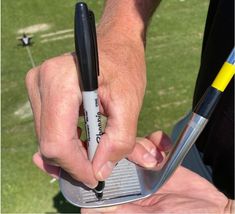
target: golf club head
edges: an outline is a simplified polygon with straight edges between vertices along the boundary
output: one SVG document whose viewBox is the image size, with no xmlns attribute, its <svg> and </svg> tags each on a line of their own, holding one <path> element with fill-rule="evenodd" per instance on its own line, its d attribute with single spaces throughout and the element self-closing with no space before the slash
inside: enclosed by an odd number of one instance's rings
<svg viewBox="0 0 235 214">
<path fill-rule="evenodd" d="M 62 169 L 59 182 L 61 191 L 65 198 L 72 204 L 76 206 L 90 208 L 110 206 L 121 204 L 138 200 L 148 197 L 157 191 L 170 177 L 175 170 L 180 164 L 187 153 L 207 123 L 207 120 L 199 115 L 192 113 L 189 121 L 176 141 L 172 149 L 168 155 L 165 162 L 159 170 L 149 170 L 141 167 L 125 159 L 121 160 L 114 169 L 110 177 L 105 182 L 105 186 L 102 199 L 97 199 L 95 192 L 87 187 L 83 184 L 75 180 L 64 171 Z"/>
</svg>

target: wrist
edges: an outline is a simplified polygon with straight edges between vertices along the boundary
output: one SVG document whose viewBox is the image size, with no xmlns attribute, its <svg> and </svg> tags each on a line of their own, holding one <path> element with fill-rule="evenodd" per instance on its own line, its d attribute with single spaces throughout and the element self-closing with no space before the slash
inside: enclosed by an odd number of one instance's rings
<svg viewBox="0 0 235 214">
<path fill-rule="evenodd" d="M 124 0 L 120 1 L 112 0 L 107 0 L 105 6 L 104 10 L 97 29 L 97 34 L 104 38 L 107 35 L 112 35 L 113 41 L 116 37 L 119 40 L 123 40 L 127 39 L 130 41 L 144 45 L 145 43 L 146 34 L 148 23 L 153 13 L 158 5 L 160 1 L 154 0 L 150 1 L 136 0 Z"/>
<path fill-rule="evenodd" d="M 121 20 L 116 20 L 116 17 L 108 22 L 100 22 L 97 28 L 97 34 L 103 36 L 101 37 L 105 37 L 107 35 L 111 35 L 119 40 L 124 40 L 126 39 L 135 41 L 133 42 L 138 42 L 144 44 L 146 39 L 146 30 L 144 26 L 136 20 L 134 21 L 127 21 L 131 23 L 127 24 L 123 24 L 123 21 Z"/>
<path fill-rule="evenodd" d="M 127 43 L 131 42 L 132 44 L 136 44 L 144 47 L 146 38 L 145 33 L 144 27 L 139 26 L 138 29 L 136 26 L 132 27 L 128 25 L 123 25 L 121 20 L 115 21 L 116 20 L 111 20 L 107 23 L 108 22 L 104 22 L 106 23 L 100 22 L 97 28 L 97 36 L 98 38 L 102 38 L 108 43 Z"/>
</svg>

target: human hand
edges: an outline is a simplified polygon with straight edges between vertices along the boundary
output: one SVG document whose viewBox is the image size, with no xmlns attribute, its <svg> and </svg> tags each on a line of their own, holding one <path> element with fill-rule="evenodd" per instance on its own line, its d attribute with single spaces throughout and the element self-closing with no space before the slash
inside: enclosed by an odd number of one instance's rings
<svg viewBox="0 0 235 214">
<path fill-rule="evenodd" d="M 74 58 L 71 53 L 45 61 L 42 65 L 29 71 L 26 78 L 26 84 L 34 116 L 36 133 L 39 144 L 39 152 L 35 154 L 34 159 L 35 164 L 45 171 L 58 176 L 59 167 L 61 167 L 77 180 L 81 181 L 90 187 L 95 187 L 98 180 L 102 180 L 108 177 L 115 163 L 131 152 L 134 146 L 135 140 L 137 121 L 143 98 L 146 83 L 145 76 L 144 48 L 142 42 L 131 41 L 127 38 L 119 39 L 118 43 L 112 42 L 112 47 L 106 36 L 104 39 L 99 38 L 99 48 L 100 68 L 99 87 L 100 109 L 101 113 L 107 116 L 107 125 L 103 134 L 96 154 L 93 160 L 93 167 L 87 156 L 86 151 L 78 136 L 77 123 L 79 115 L 79 110 L 82 103 L 82 98 Z"/>
<path fill-rule="evenodd" d="M 119 213 L 164 213 L 230 213 L 233 202 L 220 192 L 210 183 L 206 180 L 195 173 L 181 166 L 180 165 L 170 179 L 155 193 L 151 197 L 134 202 L 121 205 L 104 208 L 92 209 L 81 209 L 82 213 Z M 141 165 L 143 165 L 144 159 L 140 159 L 141 152 L 136 148 L 139 144 L 148 146 L 148 151 L 153 146 L 157 147 L 156 149 L 162 153 L 169 148 L 169 139 L 160 132 L 155 132 L 146 139 L 139 139 L 139 143 L 134 150 L 134 152 L 130 155 L 131 159 Z M 163 150 L 158 148 L 164 148 L 163 145 L 168 145 Z"/>
</svg>

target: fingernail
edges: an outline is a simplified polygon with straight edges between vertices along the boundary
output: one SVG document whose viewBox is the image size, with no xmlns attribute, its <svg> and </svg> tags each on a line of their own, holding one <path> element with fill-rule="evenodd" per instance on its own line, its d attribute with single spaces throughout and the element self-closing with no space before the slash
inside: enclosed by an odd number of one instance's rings
<svg viewBox="0 0 235 214">
<path fill-rule="evenodd" d="M 149 153 L 145 153 L 143 156 L 144 162 L 145 160 L 144 165 L 147 167 L 153 167 L 157 164 L 157 160 L 156 159 L 153 155 Z"/>
<path fill-rule="evenodd" d="M 98 180 L 102 180 L 101 181 L 106 179 L 111 173 L 115 165 L 116 164 L 114 164 L 110 161 L 109 161 L 103 165 L 98 172 L 97 175 Z"/>
<path fill-rule="evenodd" d="M 151 155 L 154 157 L 156 157 L 157 153 L 157 152 L 156 148 L 152 148 L 150 151 Z"/>
<path fill-rule="evenodd" d="M 160 152 L 156 149 L 154 148 L 150 150 L 151 155 L 154 157 L 158 164 L 162 162 L 163 161 L 163 157 L 161 153 L 162 152 Z"/>
</svg>

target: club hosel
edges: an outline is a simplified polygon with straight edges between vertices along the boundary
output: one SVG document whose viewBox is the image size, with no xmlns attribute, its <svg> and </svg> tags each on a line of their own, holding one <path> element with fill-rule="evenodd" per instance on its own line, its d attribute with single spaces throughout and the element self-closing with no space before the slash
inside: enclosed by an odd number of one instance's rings
<svg viewBox="0 0 235 214">
<path fill-rule="evenodd" d="M 206 91 L 199 101 L 195 108 L 194 108 L 193 112 L 207 119 L 209 119 L 217 104 L 220 99 L 222 92 L 211 86 L 206 90 Z"/>
</svg>

